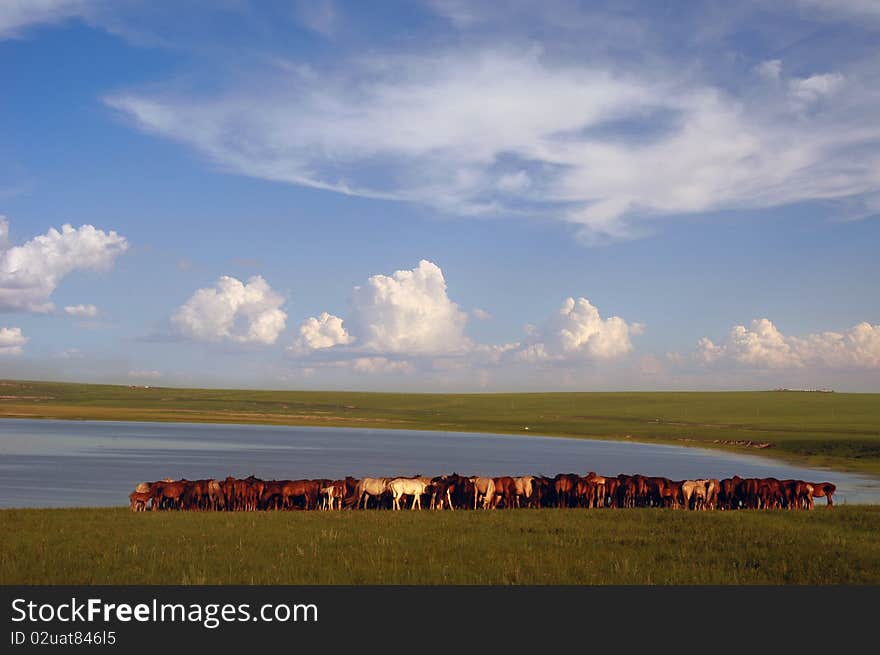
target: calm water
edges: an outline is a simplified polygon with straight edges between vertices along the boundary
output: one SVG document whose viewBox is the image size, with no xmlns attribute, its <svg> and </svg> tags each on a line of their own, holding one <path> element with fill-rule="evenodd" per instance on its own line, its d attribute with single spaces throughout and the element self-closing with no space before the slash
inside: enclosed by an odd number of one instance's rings
<svg viewBox="0 0 880 655">
<path fill-rule="evenodd" d="M 546 474 L 597 471 L 603 474 L 636 473 L 667 476 L 674 479 L 728 476 L 794 478 L 834 482 L 838 487 L 835 502 L 880 503 L 880 479 L 787 466 L 765 458 L 691 448 L 618 442 L 520 436 L 390 430 L 201 424 L 0 419 L 0 507 L 124 506 L 136 482 L 164 478 L 200 478 L 253 475 L 266 479 L 360 476 L 433 475 L 455 471 L 468 474 Z"/>
</svg>

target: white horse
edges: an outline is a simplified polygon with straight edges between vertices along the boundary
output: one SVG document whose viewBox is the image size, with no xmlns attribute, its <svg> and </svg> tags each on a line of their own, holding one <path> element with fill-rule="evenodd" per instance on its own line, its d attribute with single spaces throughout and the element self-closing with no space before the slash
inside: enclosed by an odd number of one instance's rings
<svg viewBox="0 0 880 655">
<path fill-rule="evenodd" d="M 527 503 L 532 498 L 534 478 L 533 476 L 522 476 L 514 478 L 516 494 L 516 502 L 518 507 L 521 507 L 521 498 L 525 499 Z"/>
<path fill-rule="evenodd" d="M 691 500 L 693 500 L 695 510 L 704 509 L 707 500 L 708 480 L 703 479 L 697 480 L 685 480 L 682 484 L 683 505 L 685 509 L 689 509 Z"/>
<path fill-rule="evenodd" d="M 421 495 L 425 494 L 431 483 L 429 478 L 422 477 L 420 478 L 395 478 L 388 483 L 388 487 L 392 493 L 393 497 L 393 505 L 395 510 L 401 510 L 400 501 L 401 497 L 408 495 L 412 495 L 413 499 L 410 510 L 414 510 L 417 504 L 421 511 Z"/>
<path fill-rule="evenodd" d="M 475 489 L 474 496 L 474 509 L 477 509 L 478 500 L 481 495 L 483 496 L 483 510 L 493 506 L 493 500 L 495 493 L 495 486 L 494 479 L 490 477 L 471 477 L 470 480 L 474 485 Z"/>
<path fill-rule="evenodd" d="M 363 500 L 363 507 L 366 508 L 370 496 L 380 498 L 388 489 L 388 484 L 391 478 L 373 478 L 367 477 L 360 480 L 357 485 L 354 494 L 357 500 L 357 506 L 359 509 Z"/>
</svg>

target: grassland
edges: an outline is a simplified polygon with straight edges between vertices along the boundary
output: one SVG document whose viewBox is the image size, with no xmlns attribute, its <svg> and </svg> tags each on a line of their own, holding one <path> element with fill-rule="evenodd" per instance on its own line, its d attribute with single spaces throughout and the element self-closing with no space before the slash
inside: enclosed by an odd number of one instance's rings
<svg viewBox="0 0 880 655">
<path fill-rule="evenodd" d="M 742 452 L 753 452 L 803 464 L 879 474 L 880 470 L 880 394 L 774 392 L 529 393 L 525 394 L 418 394 L 190 389 L 9 381 L 0 381 L 0 417 L 110 420 L 245 423 L 386 428 L 552 435 L 579 438 L 619 439 L 732 449 Z"/>
<path fill-rule="evenodd" d="M 880 583 L 880 506 L 843 506 L 814 512 L 754 511 L 701 513 L 669 510 L 508 510 L 492 512 L 394 512 L 133 513 L 122 509 L 2 510 L 0 516 L 0 584 L 844 584 Z"/>
</svg>

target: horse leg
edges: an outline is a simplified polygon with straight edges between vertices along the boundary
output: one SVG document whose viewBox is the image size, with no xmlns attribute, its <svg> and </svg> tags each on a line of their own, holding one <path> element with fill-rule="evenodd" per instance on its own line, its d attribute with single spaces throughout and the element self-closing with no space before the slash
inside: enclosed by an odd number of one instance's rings
<svg viewBox="0 0 880 655">
<path fill-rule="evenodd" d="M 451 492 L 448 488 L 447 491 L 447 498 L 448 504 L 450 511 L 454 511 L 454 509 L 451 498 Z"/>
</svg>

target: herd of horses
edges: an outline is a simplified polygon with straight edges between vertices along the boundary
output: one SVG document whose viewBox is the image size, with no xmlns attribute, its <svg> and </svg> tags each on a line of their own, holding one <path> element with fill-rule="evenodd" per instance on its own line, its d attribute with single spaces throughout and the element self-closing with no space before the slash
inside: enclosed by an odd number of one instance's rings
<svg viewBox="0 0 880 655">
<path fill-rule="evenodd" d="M 814 498 L 825 498 L 827 507 L 833 506 L 834 484 L 790 479 L 733 477 L 722 479 L 671 480 L 664 477 L 633 475 L 604 476 L 591 472 L 584 476 L 572 473 L 548 476 L 463 476 L 456 473 L 434 477 L 373 477 L 336 479 L 262 480 L 253 476 L 243 479 L 160 480 L 140 483 L 129 496 L 131 511 L 162 510 L 214 510 L 233 511 L 385 508 L 399 510 L 409 501 L 410 509 L 426 507 L 434 510 L 565 507 L 606 508 L 657 507 L 697 510 L 778 509 L 814 509 Z"/>
</svg>

